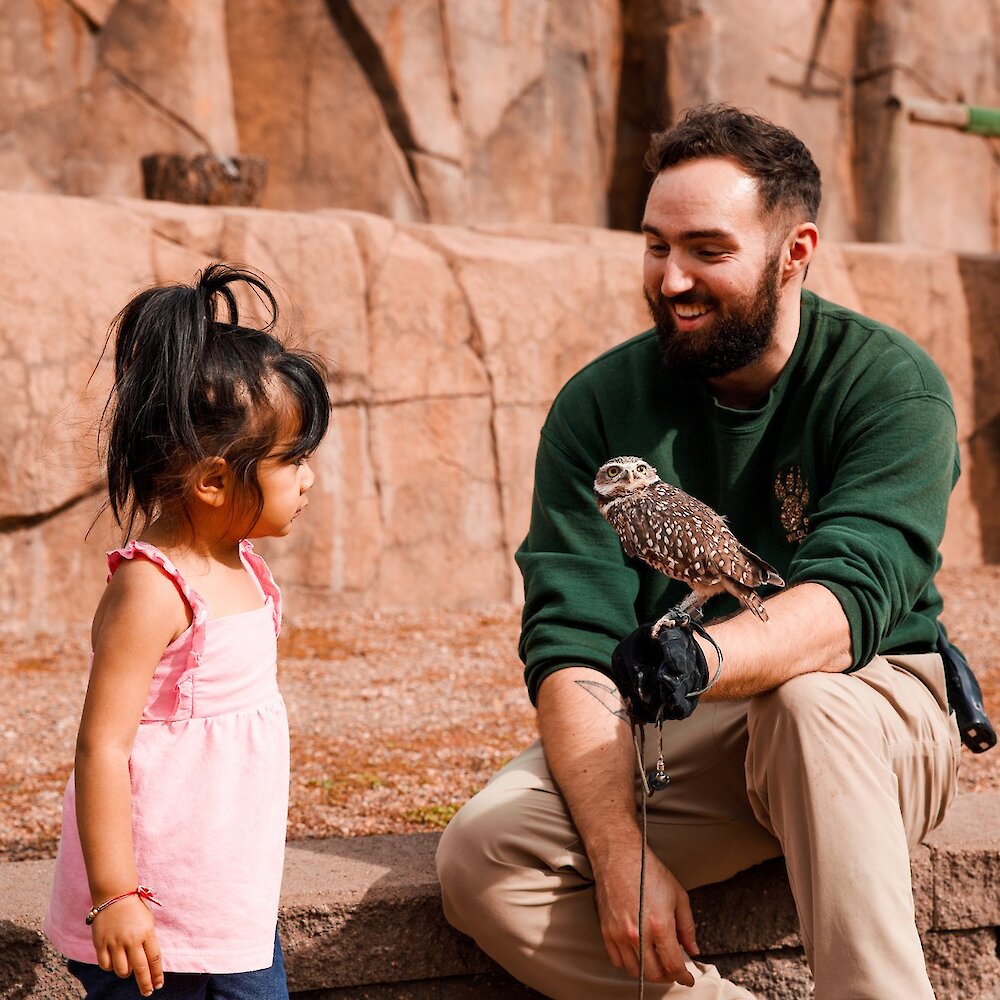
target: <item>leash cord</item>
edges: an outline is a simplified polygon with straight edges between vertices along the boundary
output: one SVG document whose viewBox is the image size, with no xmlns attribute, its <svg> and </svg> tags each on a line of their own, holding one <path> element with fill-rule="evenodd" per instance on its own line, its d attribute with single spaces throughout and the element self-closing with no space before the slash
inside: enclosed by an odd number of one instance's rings
<svg viewBox="0 0 1000 1000">
<path fill-rule="evenodd" d="M 644 1000 L 645 968 L 644 944 L 645 940 L 644 925 L 646 856 L 647 844 L 647 800 L 653 793 L 645 768 L 645 726 L 632 718 L 631 725 L 637 765 L 642 787 L 641 800 L 641 852 L 638 909 L 638 1000 Z M 716 684 L 723 672 L 723 655 L 721 649 L 710 634 L 696 622 L 689 620 L 689 626 L 715 647 L 718 659 L 717 669 L 712 677 L 704 687 L 691 693 L 693 697 L 702 695 Z M 657 778 L 661 777 L 662 765 L 662 737 L 663 709 L 661 705 L 657 720 L 660 736 Z M 658 785 L 656 790 L 662 790 L 663 785 Z"/>
<path fill-rule="evenodd" d="M 638 769 L 642 784 L 641 803 L 641 833 L 642 837 L 641 850 L 638 908 L 638 949 L 639 971 L 638 1000 L 643 1000 L 644 996 L 645 969 L 644 952 L 644 930 L 643 926 L 644 910 L 647 826 L 646 799 L 651 793 L 646 774 L 644 758 L 645 730 L 642 724 L 633 722 L 632 727 L 634 744 Z"/>
<path fill-rule="evenodd" d="M 690 697 L 700 696 L 712 688 L 717 682 L 721 676 L 723 671 L 723 655 L 721 649 L 710 633 L 706 630 L 698 623 L 693 621 L 689 621 L 689 627 L 709 642 L 714 648 L 717 654 L 718 663 L 715 673 L 705 686 L 699 690 L 691 692 Z"/>
</svg>

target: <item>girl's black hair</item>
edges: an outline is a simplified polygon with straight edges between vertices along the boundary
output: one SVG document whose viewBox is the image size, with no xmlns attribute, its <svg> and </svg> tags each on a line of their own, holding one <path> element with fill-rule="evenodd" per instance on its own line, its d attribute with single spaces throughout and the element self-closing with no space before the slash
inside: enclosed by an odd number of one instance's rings
<svg viewBox="0 0 1000 1000">
<path fill-rule="evenodd" d="M 282 459 L 293 460 L 313 452 L 327 431 L 331 409 L 326 365 L 318 355 L 285 347 L 274 333 L 279 307 L 264 278 L 247 269 L 216 262 L 199 275 L 194 284 L 173 284 L 146 289 L 129 301 L 112 323 L 107 341 L 115 340 L 114 385 L 104 410 L 107 456 L 108 503 L 117 522 L 130 537 L 138 519 L 146 525 L 162 511 L 176 505 L 184 512 L 183 501 L 200 460 L 223 457 L 241 485 L 248 512 L 256 519 L 264 506 L 257 474 L 258 463 L 283 445 Z M 260 328 L 241 324 L 234 284 L 247 284 L 269 311 L 270 319 Z"/>
</svg>

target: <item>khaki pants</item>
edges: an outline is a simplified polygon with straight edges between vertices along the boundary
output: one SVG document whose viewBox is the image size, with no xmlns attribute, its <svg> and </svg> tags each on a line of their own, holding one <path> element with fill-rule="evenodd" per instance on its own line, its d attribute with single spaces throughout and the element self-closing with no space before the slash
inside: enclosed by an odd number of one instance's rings
<svg viewBox="0 0 1000 1000">
<path fill-rule="evenodd" d="M 784 855 L 818 1000 L 922 1000 L 933 997 L 914 920 L 908 851 L 941 821 L 955 793 L 959 743 L 955 722 L 948 717 L 940 657 L 928 654 L 877 659 L 853 674 L 807 674 L 746 702 L 704 702 L 689 719 L 664 726 L 664 749 L 671 785 L 649 801 L 649 845 L 687 889 L 724 879 L 767 858 Z M 508 764 L 451 821 L 438 848 L 438 866 L 446 917 L 517 978 L 555 1000 L 633 1000 L 638 985 L 609 962 L 599 930 L 590 864 L 537 742 Z M 647 983 L 645 997 L 697 1000 L 751 997 L 746 990 L 722 979 L 713 966 L 691 962 L 694 988 Z"/>
</svg>

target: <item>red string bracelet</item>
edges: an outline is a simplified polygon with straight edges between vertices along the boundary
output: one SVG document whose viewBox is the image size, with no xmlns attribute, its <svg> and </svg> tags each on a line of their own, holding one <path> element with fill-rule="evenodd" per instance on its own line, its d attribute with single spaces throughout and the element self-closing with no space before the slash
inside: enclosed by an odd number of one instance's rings
<svg viewBox="0 0 1000 1000">
<path fill-rule="evenodd" d="M 155 897 L 152 890 L 146 886 L 139 885 L 136 889 L 126 892 L 106 901 L 98 906 L 93 907 L 86 916 L 85 921 L 88 926 L 92 924 L 97 914 L 114 903 L 131 896 L 136 895 L 142 899 L 153 903 L 158 906 L 163 906 Z"/>
</svg>

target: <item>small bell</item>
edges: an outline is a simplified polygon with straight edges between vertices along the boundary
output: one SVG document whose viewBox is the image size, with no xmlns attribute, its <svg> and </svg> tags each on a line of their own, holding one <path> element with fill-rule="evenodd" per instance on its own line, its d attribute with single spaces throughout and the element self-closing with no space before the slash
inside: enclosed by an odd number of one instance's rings
<svg viewBox="0 0 1000 1000">
<path fill-rule="evenodd" d="M 651 794 L 664 790 L 670 784 L 670 776 L 666 771 L 663 753 L 663 722 L 661 717 L 656 723 L 657 731 L 657 758 L 655 769 L 648 772 L 647 783 Z"/>
<path fill-rule="evenodd" d="M 648 784 L 651 793 L 662 791 L 670 784 L 670 777 L 660 761 L 656 769 L 650 771 L 647 777 Z"/>
</svg>

